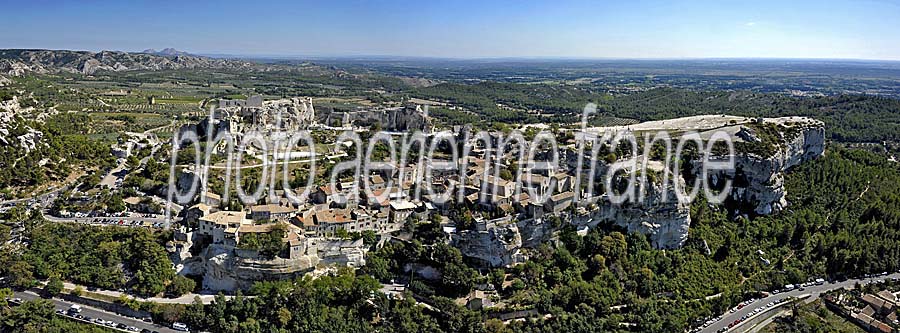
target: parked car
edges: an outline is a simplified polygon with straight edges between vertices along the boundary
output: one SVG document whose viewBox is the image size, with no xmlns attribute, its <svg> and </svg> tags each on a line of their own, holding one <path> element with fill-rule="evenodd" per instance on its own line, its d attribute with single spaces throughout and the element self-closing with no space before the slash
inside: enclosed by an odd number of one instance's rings
<svg viewBox="0 0 900 333">
<path fill-rule="evenodd" d="M 179 322 L 176 322 L 171 325 L 172 329 L 180 331 L 189 332 L 187 325 Z"/>
</svg>

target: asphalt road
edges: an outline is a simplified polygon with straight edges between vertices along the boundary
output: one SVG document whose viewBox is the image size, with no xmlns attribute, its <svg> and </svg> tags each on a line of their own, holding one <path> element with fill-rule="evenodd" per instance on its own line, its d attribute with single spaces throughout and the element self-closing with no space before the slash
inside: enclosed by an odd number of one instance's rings
<svg viewBox="0 0 900 333">
<path fill-rule="evenodd" d="M 28 202 L 33 200 L 42 207 L 44 207 L 52 203 L 58 193 L 63 192 L 70 187 L 66 185 L 61 187 L 39 195 L 32 197 L 17 199 L 12 200 L 0 201 L 0 206 L 4 210 L 10 209 L 19 203 Z"/>
<path fill-rule="evenodd" d="M 156 324 L 144 322 L 138 319 L 123 316 L 110 312 L 82 305 L 82 310 L 81 315 L 94 319 L 99 318 L 104 320 L 136 327 L 140 329 L 146 329 L 153 331 L 172 333 L 178 333 L 178 331 Z M 26 292 L 15 292 L 13 296 L 26 300 L 40 299 L 41 297 L 33 293 L 25 291 Z M 57 299 L 50 299 L 56 309 L 63 310 L 67 310 L 73 303 L 64 301 Z M 91 324 L 97 325 L 95 322 Z"/>
<path fill-rule="evenodd" d="M 734 312 L 728 312 L 723 315 L 722 319 L 701 330 L 700 332 L 707 333 L 712 333 L 728 326 L 729 324 L 745 315 L 752 313 L 754 309 L 779 299 L 791 296 L 796 297 L 807 294 L 811 295 L 806 302 L 811 302 L 819 298 L 820 294 L 827 291 L 843 288 L 852 289 L 857 282 L 862 284 L 874 281 L 895 278 L 900 278 L 900 273 L 894 273 L 885 276 L 875 277 L 864 279 L 851 279 L 844 281 L 832 283 L 826 282 L 822 285 L 815 285 L 807 287 L 802 291 L 798 289 L 771 295 L 767 297 L 759 299 L 741 309 Z M 744 325 L 742 323 L 728 332 L 743 332 L 752 325 Z M 779 311 L 769 311 L 764 314 L 764 317 L 776 314 Z"/>
</svg>

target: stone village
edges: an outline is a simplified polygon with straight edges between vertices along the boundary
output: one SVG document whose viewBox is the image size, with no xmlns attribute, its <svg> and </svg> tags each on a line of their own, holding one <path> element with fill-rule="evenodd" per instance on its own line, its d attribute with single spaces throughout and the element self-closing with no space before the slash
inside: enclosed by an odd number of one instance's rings
<svg viewBox="0 0 900 333">
<path fill-rule="evenodd" d="M 552 239 L 561 221 L 575 225 L 581 233 L 601 223 L 615 224 L 630 232 L 645 233 L 657 249 L 680 248 L 687 239 L 690 223 L 690 203 L 676 199 L 678 190 L 684 190 L 686 179 L 702 178 L 705 173 L 698 161 L 683 175 L 667 167 L 669 159 L 655 161 L 633 152 L 630 156 L 642 166 L 637 169 L 623 168 L 625 174 L 641 174 L 641 199 L 614 204 L 604 195 L 581 195 L 591 175 L 597 183 L 616 161 L 627 160 L 626 156 L 603 160 L 585 149 L 580 160 L 577 143 L 563 133 L 553 133 L 565 140 L 558 148 L 559 167 L 541 169 L 519 164 L 516 158 L 529 148 L 546 158 L 550 147 L 528 147 L 528 143 L 498 144 L 503 133 L 491 133 L 485 138 L 457 137 L 463 149 L 455 163 L 460 170 L 441 170 L 430 159 L 424 169 L 415 164 L 385 163 L 386 167 L 365 173 L 357 167 L 358 177 L 312 187 L 302 200 L 288 200 L 283 190 L 268 189 L 264 197 L 238 210 L 229 210 L 227 191 L 219 194 L 202 187 L 178 215 L 174 261 L 180 274 L 203 276 L 204 289 L 226 291 L 249 288 L 254 281 L 287 278 L 335 265 L 361 267 L 372 245 L 350 235 L 375 234 L 377 246 L 385 242 L 410 240 L 403 226 L 439 213 L 448 242 L 461 250 L 462 254 L 486 266 L 508 266 L 526 261 L 529 249 Z M 707 175 L 715 185 L 727 179 L 735 184 L 725 201 L 746 208 L 745 214 L 766 215 L 786 207 L 782 173 L 789 168 L 824 153 L 824 126 L 820 121 L 798 117 L 766 119 L 711 115 L 642 123 L 628 126 L 585 129 L 592 134 L 631 132 L 638 136 L 645 133 L 697 131 L 700 140 L 709 141 L 714 131 L 729 133 L 737 143 L 733 169 Z M 313 131 L 366 130 L 361 124 L 377 124 L 386 134 L 419 131 L 436 141 L 427 112 L 417 105 L 331 114 L 319 124 L 310 98 L 292 98 L 266 102 L 258 95 L 245 100 L 222 100 L 210 119 L 180 128 L 179 136 L 192 131 L 200 136 L 230 133 L 239 143 L 243 133 L 260 132 L 269 138 L 300 129 Z M 284 159 L 315 160 L 319 165 L 345 160 L 352 145 L 342 144 L 324 154 L 309 150 L 282 154 Z M 175 185 L 181 193 L 205 179 L 204 169 L 194 166 L 181 169 Z M 450 211 L 461 207 L 471 212 L 472 223 L 463 226 L 446 217 Z M 266 160 L 265 143 L 242 145 L 243 153 Z M 275 253 L 266 253 L 259 240 L 274 237 L 286 246 Z M 225 141 L 217 141 L 212 148 L 218 156 L 230 152 Z M 436 200 L 435 193 L 449 193 L 463 200 Z M 497 173 L 500 167 L 516 170 L 515 175 Z M 776 138 L 759 134 L 775 128 Z M 423 186 L 433 190 L 421 195 Z M 547 198 L 542 201 L 534 200 L 533 195 Z M 454 128 L 453 134 L 463 132 L 463 128 Z"/>
</svg>

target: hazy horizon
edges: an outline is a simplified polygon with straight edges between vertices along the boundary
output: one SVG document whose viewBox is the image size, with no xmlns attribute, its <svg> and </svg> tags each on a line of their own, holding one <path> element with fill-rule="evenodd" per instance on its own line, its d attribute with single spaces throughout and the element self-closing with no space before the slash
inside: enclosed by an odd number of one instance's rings
<svg viewBox="0 0 900 333">
<path fill-rule="evenodd" d="M 259 57 L 414 57 L 453 59 L 538 58 L 546 59 L 822 59 L 900 60 L 900 37 L 888 32 L 900 30 L 900 4 L 877 0 L 857 2 L 847 0 L 786 2 L 770 0 L 748 2 L 703 0 L 679 3 L 644 1 L 628 3 L 605 3 L 589 1 L 566 1 L 559 3 L 496 1 L 487 3 L 472 1 L 422 3 L 411 1 L 321 3 L 278 1 L 248 5 L 241 2 L 129 2 L 51 3 L 44 2 L 7 4 L 6 11 L 15 14 L 0 23 L 0 30 L 15 32 L 0 37 L 0 48 L 28 49 L 117 50 L 132 52 L 170 47 L 196 54 Z"/>
<path fill-rule="evenodd" d="M 462 62 L 469 61 L 714 61 L 718 60 L 729 61 L 836 61 L 859 62 L 900 62 L 900 59 L 854 58 L 802 57 L 657 57 L 653 58 L 625 57 L 599 57 L 555 56 L 500 56 L 492 57 L 488 56 L 480 57 L 424 56 L 396 54 L 260 54 L 245 54 L 206 52 L 193 52 L 189 50 L 172 48 L 196 56 L 230 59 L 267 60 L 395 60 L 401 61 L 406 60 L 427 60 L 458 61 Z M 0 50 L 36 50 L 59 51 L 91 52 L 95 53 L 107 51 L 112 52 L 141 53 L 148 50 L 160 51 L 169 47 L 154 48 L 150 47 L 139 50 L 93 49 L 31 47 L 0 47 Z"/>
</svg>

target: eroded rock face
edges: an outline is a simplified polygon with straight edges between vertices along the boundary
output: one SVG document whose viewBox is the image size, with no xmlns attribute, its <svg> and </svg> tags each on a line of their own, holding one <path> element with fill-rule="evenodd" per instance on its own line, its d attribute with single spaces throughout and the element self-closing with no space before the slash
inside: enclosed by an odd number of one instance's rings
<svg viewBox="0 0 900 333">
<path fill-rule="evenodd" d="M 431 126 L 431 121 L 420 106 L 403 106 L 405 107 L 385 108 L 344 112 L 336 112 L 329 115 L 330 118 L 339 117 L 342 125 L 354 124 L 360 126 L 365 126 L 375 124 L 379 124 L 383 130 L 392 131 L 427 131 Z M 325 122 L 332 123 L 337 119 L 330 119 Z"/>
<path fill-rule="evenodd" d="M 653 183 L 649 183 L 646 199 L 638 205 L 608 206 L 608 212 L 606 216 L 616 224 L 625 228 L 630 232 L 636 232 L 648 235 L 652 245 L 658 249 L 667 249 L 680 248 L 688 238 L 688 232 L 691 220 L 690 213 L 690 204 L 677 198 L 672 186 Z M 676 181 L 683 182 L 680 176 Z"/>
<path fill-rule="evenodd" d="M 732 134 L 735 142 L 760 145 L 753 148 L 765 147 L 770 149 L 759 151 L 735 151 L 735 168 L 710 176 L 713 187 L 726 179 L 733 180 L 733 189 L 727 197 L 740 207 L 746 207 L 754 214 L 771 214 L 785 207 L 784 173 L 792 167 L 823 154 L 825 139 L 823 123 L 814 119 L 799 117 L 764 119 L 718 116 L 702 116 L 634 125 L 645 130 L 674 130 L 688 125 L 707 139 L 712 131 L 722 130 Z M 612 223 L 633 232 L 646 234 L 656 249 L 681 248 L 688 238 L 691 219 L 689 201 L 677 198 L 674 184 L 686 191 L 685 180 L 680 175 L 668 174 L 674 179 L 663 182 L 658 176 L 663 168 L 657 161 L 655 167 L 649 167 L 658 177 L 649 177 L 643 200 L 628 201 L 622 204 L 614 204 L 604 197 L 597 198 L 592 205 L 577 209 L 575 213 L 563 212 L 557 214 L 565 222 L 570 222 L 580 227 L 594 227 L 601 223 Z M 553 229 L 539 223 L 548 216 L 540 216 L 517 223 L 489 223 L 474 231 L 462 231 L 453 237 L 454 244 L 467 256 L 480 259 L 490 266 L 509 265 L 524 257 L 525 249 L 536 247 L 540 242 L 550 240 Z M 577 154 L 568 150 L 562 159 L 570 169 L 575 169 Z M 690 179 L 702 175 L 700 160 L 695 162 Z M 773 130 L 766 133 L 756 133 L 747 127 L 764 125 Z M 607 173 L 607 165 L 598 161 L 597 170 L 600 175 Z"/>
<path fill-rule="evenodd" d="M 35 150 L 43 137 L 43 132 L 36 130 L 29 126 L 25 126 L 25 133 L 20 135 L 16 137 L 19 147 L 23 149 L 27 153 Z"/>
<path fill-rule="evenodd" d="M 620 204 L 614 204 L 605 200 L 599 201 L 597 209 L 583 213 L 579 213 L 572 215 L 572 223 L 578 226 L 587 226 L 592 228 L 601 223 L 612 223 L 624 228 L 629 232 L 641 233 L 647 235 L 652 245 L 658 249 L 672 249 L 681 247 L 687 239 L 691 220 L 690 213 L 690 203 L 677 197 L 672 181 L 664 184 L 660 180 L 648 179 L 644 199 L 631 201 Z M 679 182 L 679 187 L 684 188 L 684 180 L 679 177 L 673 181 Z"/>
<path fill-rule="evenodd" d="M 303 128 L 308 125 L 314 123 L 315 119 L 315 113 L 312 98 L 300 98 L 296 97 L 292 98 L 265 102 L 262 109 L 258 113 L 257 118 L 255 122 L 256 124 L 272 126 L 277 124 L 280 119 L 282 129 L 291 130 Z"/>
<path fill-rule="evenodd" d="M 428 120 L 420 107 L 416 106 L 415 108 L 406 107 L 396 112 L 383 112 L 379 113 L 379 120 L 384 124 L 386 129 L 397 131 L 406 131 L 423 130 L 427 128 Z"/>
<path fill-rule="evenodd" d="M 170 249 L 170 257 L 179 275 L 203 276 L 202 289 L 212 291 L 224 291 L 249 290 L 256 281 L 270 281 L 291 279 L 313 271 L 318 267 L 333 265 L 337 266 L 360 267 L 365 265 L 365 258 L 368 248 L 361 239 L 355 241 L 338 239 L 312 238 L 303 238 L 303 249 L 296 252 L 292 249 L 288 258 L 276 257 L 272 259 L 260 257 L 256 250 L 241 249 L 221 244 L 208 244 L 209 238 L 191 233 L 179 232 L 175 234 L 177 240 Z M 190 250 L 195 244 L 203 247 L 197 255 L 192 255 Z"/>
<path fill-rule="evenodd" d="M 711 180 L 714 185 L 729 179 L 733 181 L 734 186 L 729 198 L 740 210 L 750 214 L 767 215 L 781 210 L 787 206 L 786 195 L 784 187 L 784 174 L 788 169 L 808 160 L 821 156 L 824 152 L 825 142 L 824 123 L 807 118 L 791 118 L 766 119 L 765 122 L 783 126 L 782 136 L 772 151 L 765 156 L 759 154 L 736 152 L 735 157 L 735 169 L 713 175 Z M 694 163 L 694 174 L 699 176 L 701 172 L 699 163 Z"/>
<path fill-rule="evenodd" d="M 233 248 L 214 244 L 207 247 L 197 256 L 187 258 L 182 262 L 181 275 L 203 275 L 203 286 L 204 290 L 223 291 L 248 290 L 257 281 L 267 281 L 289 279 L 313 270 L 320 260 L 314 256 L 303 256 L 293 259 L 277 258 L 273 260 L 259 260 L 243 258 L 235 255 Z"/>
<path fill-rule="evenodd" d="M 662 249 L 672 249 L 681 247 L 687 241 L 691 219 L 689 203 L 677 199 L 672 184 L 666 185 L 652 181 L 646 190 L 646 197 L 639 203 L 625 203 L 617 206 L 607 201 L 599 201 L 596 209 L 577 213 L 558 213 L 561 219 L 578 227 L 586 226 L 592 228 L 602 223 L 610 223 L 623 227 L 629 232 L 646 234 L 655 248 Z M 460 249 L 463 255 L 481 260 L 486 266 L 497 267 L 510 265 L 527 260 L 527 249 L 532 249 L 551 239 L 554 231 L 548 220 L 549 214 L 536 218 L 517 221 L 508 218 L 501 221 L 495 220 L 477 224 L 475 230 L 458 231 L 452 238 L 452 244 Z M 685 182 L 679 178 L 682 186 Z"/>
<path fill-rule="evenodd" d="M 0 102 L 0 144 L 5 145 L 14 145 L 18 147 L 27 154 L 37 148 L 45 134 L 20 121 L 18 117 L 23 117 L 33 110 L 32 108 L 21 108 L 18 95 L 9 100 Z"/>
<path fill-rule="evenodd" d="M 454 246 L 458 247 L 463 255 L 481 260 L 486 266 L 498 267 L 526 261 L 527 257 L 521 250 L 527 248 L 533 248 L 550 237 L 551 231 L 550 224 L 538 219 L 528 219 L 519 221 L 509 218 L 501 219 L 477 223 L 476 229 L 457 232 L 452 238 L 451 242 Z"/>
<path fill-rule="evenodd" d="M 51 50 L 0 50 L 0 72 L 8 75 L 17 76 L 30 72 L 46 73 L 60 71 L 90 75 L 100 71 L 153 70 L 165 70 L 199 68 L 224 68 L 245 69 L 255 67 L 251 63 L 242 61 L 218 59 L 196 56 L 182 55 L 164 56 L 142 53 L 133 53 L 113 51 L 90 52 L 86 51 Z"/>
</svg>

